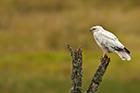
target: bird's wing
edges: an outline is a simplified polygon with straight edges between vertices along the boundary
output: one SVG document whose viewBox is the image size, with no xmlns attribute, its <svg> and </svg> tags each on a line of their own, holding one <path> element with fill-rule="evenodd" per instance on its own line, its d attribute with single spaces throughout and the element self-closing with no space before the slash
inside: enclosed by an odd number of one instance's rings
<svg viewBox="0 0 140 93">
<path fill-rule="evenodd" d="M 107 38 L 114 39 L 114 40 L 118 39 L 114 34 L 105 30 L 101 32 L 102 35 Z"/>
<path fill-rule="evenodd" d="M 113 34 L 107 31 L 100 31 L 98 32 L 97 32 L 94 34 L 96 41 L 102 45 L 107 46 L 105 47 L 117 48 L 115 49 L 119 48 L 123 48 L 124 47 L 123 44 L 121 44 L 117 37 Z"/>
</svg>

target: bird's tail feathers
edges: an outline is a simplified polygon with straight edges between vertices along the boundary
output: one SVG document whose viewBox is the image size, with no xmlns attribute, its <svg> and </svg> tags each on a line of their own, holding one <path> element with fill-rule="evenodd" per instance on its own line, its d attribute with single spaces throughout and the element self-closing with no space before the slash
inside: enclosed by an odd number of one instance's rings
<svg viewBox="0 0 140 93">
<path fill-rule="evenodd" d="M 123 61 L 124 60 L 130 61 L 131 59 L 131 58 L 130 54 L 125 51 L 116 51 L 116 52 L 120 57 Z"/>
</svg>

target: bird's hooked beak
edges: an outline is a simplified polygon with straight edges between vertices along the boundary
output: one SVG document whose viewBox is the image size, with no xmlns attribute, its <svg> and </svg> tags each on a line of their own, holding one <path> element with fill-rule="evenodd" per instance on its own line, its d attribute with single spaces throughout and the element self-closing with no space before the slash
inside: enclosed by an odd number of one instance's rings
<svg viewBox="0 0 140 93">
<path fill-rule="evenodd" d="M 89 31 L 92 32 L 93 31 L 92 27 Z"/>
</svg>

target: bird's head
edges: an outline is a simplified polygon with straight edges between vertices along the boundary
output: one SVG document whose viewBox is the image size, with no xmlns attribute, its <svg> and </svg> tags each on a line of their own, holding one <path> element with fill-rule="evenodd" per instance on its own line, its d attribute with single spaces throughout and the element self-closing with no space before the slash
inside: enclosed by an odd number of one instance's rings
<svg viewBox="0 0 140 93">
<path fill-rule="evenodd" d="M 90 31 L 93 32 L 103 30 L 103 27 L 101 26 L 94 26 L 90 28 Z"/>
</svg>

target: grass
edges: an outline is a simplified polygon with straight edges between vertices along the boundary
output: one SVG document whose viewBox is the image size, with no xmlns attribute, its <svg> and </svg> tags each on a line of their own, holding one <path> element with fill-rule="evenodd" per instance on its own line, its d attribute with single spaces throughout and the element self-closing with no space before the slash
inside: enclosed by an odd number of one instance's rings
<svg viewBox="0 0 140 93">
<path fill-rule="evenodd" d="M 37 93 L 39 92 L 44 93 L 48 92 L 53 93 L 59 91 L 59 92 L 63 92 L 67 91 L 63 88 L 63 86 L 60 86 L 60 83 L 63 83 L 64 86 L 68 86 L 69 81 L 65 79 L 65 75 L 69 75 L 65 72 L 66 70 L 67 71 L 67 68 L 61 68 L 68 63 L 60 62 L 60 58 L 62 61 L 62 57 L 64 56 L 55 56 L 56 60 L 52 60 L 52 56 L 56 54 L 48 53 L 49 54 L 40 53 L 30 54 L 26 53 L 28 54 L 21 54 L 5 55 L 1 56 L 0 71 L 1 76 L 0 83 L 1 89 L 0 87 L 0 92 L 2 93 L 6 93 L 6 91 L 9 93 L 30 93 L 32 92 Z M 68 83 L 64 83 L 67 81 Z M 57 77 L 54 76 L 58 75 L 57 76 Z M 51 63 L 50 61 L 51 59 Z M 67 66 L 69 66 L 68 64 Z M 53 86 L 55 87 L 52 87 Z"/>
<path fill-rule="evenodd" d="M 86 1 L 82 0 L 78 0 L 74 2 L 67 0 L 62 0 L 61 2 L 58 0 L 44 0 L 40 2 L 39 0 L 1 0 L 0 3 L 0 68 L 0 93 L 67 93 L 70 89 L 71 85 L 70 81 L 71 63 L 70 55 L 66 51 L 65 47 L 68 42 L 75 47 L 82 47 L 83 51 L 84 69 L 84 89 L 86 89 L 90 81 L 94 71 L 96 70 L 101 54 L 101 52 L 94 42 L 93 42 L 91 33 L 89 33 L 89 28 L 94 25 L 101 25 L 112 32 L 116 34 L 124 44 L 132 53 L 132 62 L 123 62 L 115 55 L 111 53 L 111 63 L 106 74 L 98 92 L 99 93 L 133 93 L 139 93 L 140 79 L 139 73 L 140 69 L 139 67 L 140 63 L 138 62 L 140 59 L 139 49 L 140 45 L 139 39 L 140 31 L 140 26 L 139 28 L 140 20 L 139 18 L 140 14 L 139 9 L 140 9 L 139 5 L 138 0 L 121 0 L 123 1 L 110 0 L 106 3 L 101 0 L 88 0 Z"/>
<path fill-rule="evenodd" d="M 5 51 L 3 52 L 10 51 L 36 51 L 63 50 L 65 45 L 63 44 L 66 43 L 70 43 L 75 46 L 81 46 L 87 49 L 92 49 L 93 43 L 91 40 L 91 36 L 89 32 L 89 28 L 94 25 L 101 25 L 105 27 L 107 29 L 113 32 L 123 41 L 128 42 L 129 46 L 137 48 L 137 44 L 139 44 L 139 30 L 140 30 L 139 26 L 140 22 L 139 17 L 140 15 L 139 8 L 137 5 L 137 0 L 133 0 L 133 3 L 129 0 L 129 2 L 124 0 L 122 4 L 123 5 L 118 4 L 117 1 L 111 0 L 108 2 L 112 5 L 108 6 L 106 5 L 100 1 L 98 1 L 97 7 L 96 5 L 97 1 L 91 1 L 89 0 L 85 2 L 81 0 L 77 1 L 74 3 L 71 2 L 66 0 L 65 2 L 61 3 L 57 0 L 52 1 L 52 0 L 43 1 L 41 2 L 37 0 L 35 2 L 32 0 L 24 0 L 26 1 L 20 0 L 21 1 L 13 0 L 7 1 L 1 0 L 1 4 L 6 6 L 0 6 L 2 11 L 0 11 L 1 14 L 0 19 L 0 35 L 1 51 Z M 57 6 L 61 6 L 62 9 L 58 10 Z M 127 3 L 131 3 L 129 4 L 127 6 Z M 124 34 L 127 33 L 127 36 Z M 70 8 L 66 7 L 70 6 Z M 47 6 L 46 8 L 44 7 Z M 51 10 L 46 10 L 49 9 Z"/>
<path fill-rule="evenodd" d="M 37 92 L 46 93 L 65 93 L 69 91 L 70 91 L 71 84 L 70 82 L 71 62 L 69 54 L 68 54 L 64 52 L 50 52 L 46 53 L 33 53 L 35 54 L 30 53 L 26 53 L 20 54 L 16 53 L 12 55 L 2 55 L 1 57 L 0 70 L 1 79 L 0 77 L 0 92 L 3 93 L 32 93 L 39 93 Z M 108 93 L 106 92 L 114 93 L 119 91 L 119 93 L 130 93 L 132 92 L 139 93 L 139 81 L 140 83 L 139 74 L 139 63 L 136 63 L 136 61 L 132 62 L 123 62 L 117 57 L 119 56 L 111 55 L 111 62 L 103 81 L 100 87 L 100 89 L 98 93 L 103 93 L 101 92 Z M 88 53 L 84 52 L 84 79 L 84 89 L 86 89 L 87 88 L 89 84 L 93 74 L 97 68 L 99 56 L 96 56 L 96 54 L 87 51 Z"/>
</svg>

